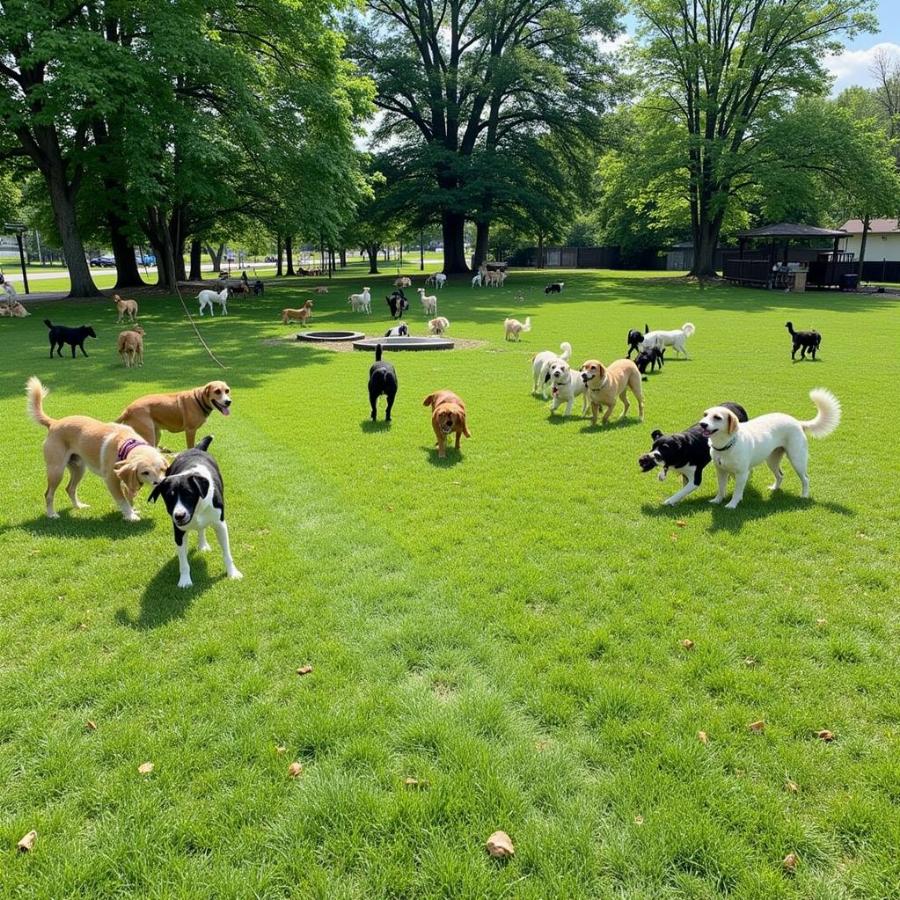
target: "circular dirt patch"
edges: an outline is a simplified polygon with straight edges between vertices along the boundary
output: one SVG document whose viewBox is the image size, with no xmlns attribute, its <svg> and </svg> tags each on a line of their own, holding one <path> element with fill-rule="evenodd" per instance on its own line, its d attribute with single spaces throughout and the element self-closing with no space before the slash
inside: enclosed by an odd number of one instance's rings
<svg viewBox="0 0 900 900">
<path fill-rule="evenodd" d="M 297 333 L 296 340 L 314 342 L 332 342 L 355 341 L 366 338 L 364 333 L 353 331 L 309 331 Z"/>
<path fill-rule="evenodd" d="M 449 350 L 454 348 L 454 341 L 437 337 L 423 337 L 406 336 L 400 337 L 365 338 L 361 340 L 354 340 L 353 347 L 357 350 L 374 351 L 377 345 L 381 345 L 383 350 L 407 350 L 411 351 L 434 350 Z"/>
</svg>

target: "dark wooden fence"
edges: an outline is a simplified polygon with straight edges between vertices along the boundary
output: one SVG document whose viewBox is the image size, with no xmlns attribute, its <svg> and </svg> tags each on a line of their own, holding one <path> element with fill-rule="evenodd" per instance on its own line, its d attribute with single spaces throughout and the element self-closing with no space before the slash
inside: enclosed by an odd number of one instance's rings
<svg viewBox="0 0 900 900">
<path fill-rule="evenodd" d="M 583 269 L 595 268 L 647 270 L 665 270 L 667 258 L 655 249 L 633 253 L 623 253 L 619 246 L 592 247 L 572 247 L 544 246 L 543 251 L 543 268 L 560 268 Z M 539 247 L 531 247 L 518 250 L 511 257 L 510 264 L 516 267 L 539 267 Z"/>
</svg>

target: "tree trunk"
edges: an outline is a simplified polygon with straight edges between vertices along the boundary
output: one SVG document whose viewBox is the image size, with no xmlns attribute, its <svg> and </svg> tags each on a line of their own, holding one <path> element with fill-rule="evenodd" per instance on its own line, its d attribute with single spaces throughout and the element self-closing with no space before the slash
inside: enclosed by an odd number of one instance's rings
<svg viewBox="0 0 900 900">
<path fill-rule="evenodd" d="M 488 255 L 489 247 L 490 221 L 476 221 L 476 241 L 472 264 L 473 271 L 477 271 L 486 260 Z"/>
<path fill-rule="evenodd" d="M 293 276 L 296 274 L 293 261 L 293 236 L 289 234 L 285 239 L 285 251 L 287 263 L 286 274 L 289 276 Z"/>
<path fill-rule="evenodd" d="M 182 206 L 178 205 L 171 215 L 169 221 L 170 242 L 172 249 L 175 277 L 179 281 L 185 281 L 187 277 L 184 258 L 186 238 L 184 226 L 184 211 Z"/>
<path fill-rule="evenodd" d="M 125 223 L 114 210 L 110 210 L 106 217 L 110 232 L 110 239 L 117 270 L 117 279 L 114 287 L 118 290 L 143 286 L 144 282 L 141 277 L 135 253 L 135 246 L 124 233 Z"/>
<path fill-rule="evenodd" d="M 463 214 L 445 211 L 442 214 L 442 231 L 444 260 L 443 273 L 448 274 L 455 274 L 468 273 L 469 269 L 465 258 L 464 239 L 464 228 L 465 220 Z"/>
<path fill-rule="evenodd" d="M 339 252 L 340 264 L 341 269 L 346 268 L 347 264 L 347 253 L 346 248 L 341 248 Z"/>
<path fill-rule="evenodd" d="M 220 271 L 222 258 L 225 247 L 225 243 L 220 243 L 215 251 L 210 245 L 206 245 L 205 250 L 210 257 L 213 266 L 213 270 L 216 274 Z"/>
<path fill-rule="evenodd" d="M 538 249 L 537 268 L 542 269 L 544 268 L 544 236 L 543 232 L 540 232 L 538 238 Z"/>
<path fill-rule="evenodd" d="M 715 266 L 715 258 L 721 226 L 721 217 L 717 216 L 710 220 L 701 212 L 697 227 L 694 231 L 694 256 L 693 265 L 689 274 L 700 279 L 717 277 L 717 272 Z"/>
<path fill-rule="evenodd" d="M 379 246 L 376 244 L 367 244 L 365 249 L 368 256 L 370 265 L 369 274 L 375 275 L 379 275 L 378 264 L 378 254 Z"/>
<path fill-rule="evenodd" d="M 55 223 L 61 242 L 71 282 L 69 297 L 79 297 L 102 296 L 94 283 L 86 260 L 83 242 L 78 231 L 76 213 L 73 194 L 66 182 L 63 163 L 61 159 L 51 165 L 46 175 Z"/>
<path fill-rule="evenodd" d="M 867 213 L 862 220 L 863 228 L 860 246 L 858 266 L 858 272 L 860 281 L 862 280 L 863 268 L 867 246 L 867 242 L 870 225 L 870 217 Z"/>
<path fill-rule="evenodd" d="M 276 237 L 277 248 L 276 259 L 276 277 L 283 277 L 283 247 L 281 234 Z"/>
<path fill-rule="evenodd" d="M 202 281 L 202 242 L 196 238 L 191 241 L 190 260 L 190 265 L 189 280 L 194 281 Z"/>
</svg>

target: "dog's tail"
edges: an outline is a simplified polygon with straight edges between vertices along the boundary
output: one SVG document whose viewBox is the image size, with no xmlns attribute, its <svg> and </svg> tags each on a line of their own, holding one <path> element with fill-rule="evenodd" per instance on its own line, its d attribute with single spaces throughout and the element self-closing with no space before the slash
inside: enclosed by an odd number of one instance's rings
<svg viewBox="0 0 900 900">
<path fill-rule="evenodd" d="M 375 361 L 379 363 L 382 359 L 382 346 L 379 342 L 376 346 Z"/>
<path fill-rule="evenodd" d="M 522 327 L 522 330 L 526 332 L 530 332 L 531 328 L 530 317 L 527 317 L 525 322 Z"/>
<path fill-rule="evenodd" d="M 213 439 L 213 435 L 206 435 L 200 442 L 195 445 L 195 449 L 205 452 L 207 452 L 210 445 Z"/>
<path fill-rule="evenodd" d="M 28 415 L 37 423 L 49 429 L 54 424 L 54 420 L 49 417 L 44 413 L 42 405 L 43 398 L 49 393 L 48 389 L 44 387 L 39 379 L 35 376 L 31 376 L 28 380 L 26 387 L 27 403 L 27 407 Z"/>
<path fill-rule="evenodd" d="M 682 329 L 687 337 L 692 336 L 695 332 L 695 326 L 689 322 L 684 324 Z"/>
<path fill-rule="evenodd" d="M 817 388 L 810 391 L 809 395 L 816 407 L 818 412 L 813 420 L 799 422 L 806 433 L 815 438 L 824 438 L 831 434 L 839 425 L 841 418 L 841 406 L 839 400 L 829 390 L 822 388 Z"/>
<path fill-rule="evenodd" d="M 46 320 L 43 320 L 45 325 L 50 329 L 54 327 L 52 323 L 49 319 L 44 319 Z"/>
<path fill-rule="evenodd" d="M 560 346 L 562 351 L 560 358 L 568 362 L 572 352 L 572 348 L 570 343 L 566 342 L 562 342 Z"/>
</svg>

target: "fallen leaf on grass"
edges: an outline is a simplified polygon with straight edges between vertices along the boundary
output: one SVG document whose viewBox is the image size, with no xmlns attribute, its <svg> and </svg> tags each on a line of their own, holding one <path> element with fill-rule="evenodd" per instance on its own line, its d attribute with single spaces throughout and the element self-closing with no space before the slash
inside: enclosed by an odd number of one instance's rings
<svg viewBox="0 0 900 900">
<path fill-rule="evenodd" d="M 787 873 L 793 874 L 795 871 L 799 862 L 797 855 L 793 853 L 788 853 L 782 861 L 782 866 Z"/>
<path fill-rule="evenodd" d="M 310 665 L 304 665 L 297 668 L 296 673 L 302 676 L 309 674 L 313 671 L 313 667 Z"/>
<path fill-rule="evenodd" d="M 141 764 L 138 768 L 139 774 L 143 775 L 147 775 L 153 772 L 154 768 L 154 764 L 148 761 Z"/>
<path fill-rule="evenodd" d="M 287 752 L 286 751 L 286 746 L 282 745 L 277 745 L 276 748 L 276 752 L 278 755 L 282 755 Z"/>
<path fill-rule="evenodd" d="M 428 788 L 429 782 L 425 780 L 420 780 L 411 776 L 407 776 L 403 782 L 404 786 L 411 789 L 416 788 Z"/>
<path fill-rule="evenodd" d="M 17 845 L 17 849 L 21 852 L 30 852 L 33 850 L 37 837 L 37 833 L 35 830 L 31 830 L 21 838 Z"/>
<path fill-rule="evenodd" d="M 762 720 L 758 720 L 748 725 L 749 730 L 750 730 L 754 733 L 762 733 L 766 727 L 766 723 Z"/>
<path fill-rule="evenodd" d="M 704 731 L 699 731 L 697 736 L 699 741 L 704 745 L 708 744 L 709 740 L 708 734 Z"/>
<path fill-rule="evenodd" d="M 636 815 L 634 818 L 634 823 L 639 826 L 643 825 L 644 821 L 644 817 L 640 815 Z"/>
<path fill-rule="evenodd" d="M 816 621 L 816 625 L 819 627 L 823 627 L 827 625 L 827 619 L 823 618 L 818 618 Z"/>
<path fill-rule="evenodd" d="M 675 521 L 675 523 L 677 527 L 686 527 L 687 523 L 686 520 L 680 519 Z"/>
<path fill-rule="evenodd" d="M 685 639 L 681 641 L 682 647 L 686 650 L 692 650 L 695 645 L 694 641 L 690 639 Z"/>
<path fill-rule="evenodd" d="M 785 781 L 784 790 L 790 793 L 799 793 L 799 785 L 795 782 L 789 779 Z"/>
<path fill-rule="evenodd" d="M 486 849 L 490 856 L 496 859 L 505 859 L 514 855 L 515 851 L 511 840 L 508 834 L 503 831 L 495 831 L 488 839 L 486 843 Z"/>
<path fill-rule="evenodd" d="M 753 657 L 748 656 L 744 660 L 744 665 L 748 667 L 753 667 L 757 665 L 757 660 Z"/>
<path fill-rule="evenodd" d="M 95 722 L 91 720 L 87 720 L 85 724 L 85 729 L 89 731 L 93 731 L 97 730 L 97 726 Z"/>
<path fill-rule="evenodd" d="M 290 777 L 295 778 L 299 777 L 303 771 L 303 767 L 300 762 L 294 761 L 296 762 L 291 763 L 288 769 L 288 773 Z"/>
<path fill-rule="evenodd" d="M 816 736 L 820 739 L 825 742 L 830 742 L 834 740 L 835 736 L 832 731 L 826 730 L 821 730 L 816 732 Z"/>
</svg>

